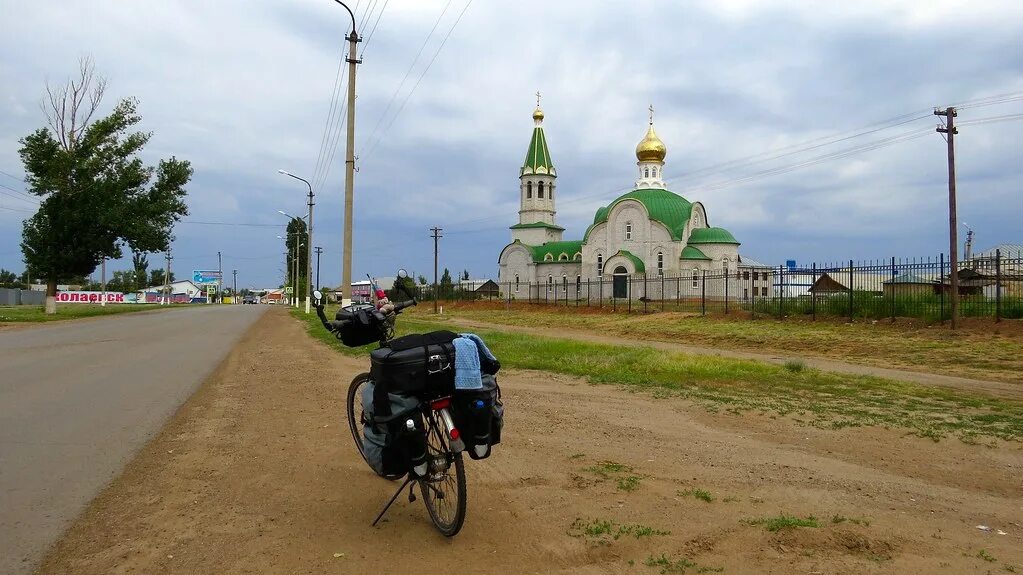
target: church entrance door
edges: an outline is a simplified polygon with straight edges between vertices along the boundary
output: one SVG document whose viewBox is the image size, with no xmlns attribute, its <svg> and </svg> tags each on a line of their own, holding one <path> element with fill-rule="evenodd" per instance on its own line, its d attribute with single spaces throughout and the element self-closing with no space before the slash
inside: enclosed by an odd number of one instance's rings
<svg viewBox="0 0 1023 575">
<path fill-rule="evenodd" d="M 619 266 L 614 269 L 613 288 L 613 298 L 628 298 L 628 283 L 627 270 L 623 266 Z"/>
</svg>

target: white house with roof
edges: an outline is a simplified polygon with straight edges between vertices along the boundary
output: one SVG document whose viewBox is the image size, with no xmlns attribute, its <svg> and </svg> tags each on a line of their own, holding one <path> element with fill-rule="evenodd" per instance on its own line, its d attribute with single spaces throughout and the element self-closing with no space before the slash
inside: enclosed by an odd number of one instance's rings
<svg viewBox="0 0 1023 575">
<path fill-rule="evenodd" d="M 692 202 L 670 191 L 662 177 L 666 148 L 655 132 L 652 111 L 646 135 L 636 147 L 638 174 L 634 189 L 597 210 L 592 223 L 585 231 L 581 240 L 563 240 L 564 229 L 556 224 L 557 172 L 550 155 L 543 127 L 544 114 L 538 105 L 533 114 L 534 128 L 524 163 L 520 170 L 520 199 L 519 222 L 511 227 L 512 240 L 499 254 L 499 283 L 510 285 L 513 293 L 520 284 L 545 283 L 549 286 L 612 278 L 612 289 L 603 296 L 639 297 L 648 295 L 649 278 L 692 276 L 695 284 L 697 275 L 727 273 L 734 276 L 739 269 L 738 240 L 724 228 L 710 226 L 706 208 L 699 202 Z M 633 278 L 643 278 L 643 292 L 629 290 Z"/>
</svg>

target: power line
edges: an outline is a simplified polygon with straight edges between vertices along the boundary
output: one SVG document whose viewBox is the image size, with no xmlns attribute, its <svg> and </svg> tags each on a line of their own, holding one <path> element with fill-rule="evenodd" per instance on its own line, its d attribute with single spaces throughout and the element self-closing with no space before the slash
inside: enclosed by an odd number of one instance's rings
<svg viewBox="0 0 1023 575">
<path fill-rule="evenodd" d="M 385 0 L 384 4 L 380 11 L 377 15 L 377 18 L 373 25 L 367 38 L 364 40 L 362 53 L 360 56 L 360 58 L 365 55 L 365 51 L 368 47 L 369 43 L 373 36 L 381 18 L 390 0 Z"/>
<path fill-rule="evenodd" d="M 420 75 L 415 84 L 405 98 L 395 114 L 388 123 L 379 137 L 371 146 L 367 152 L 367 156 L 375 149 L 396 119 L 401 113 L 411 97 L 435 61 L 439 54 L 471 4 L 473 0 L 468 1 L 447 33 L 428 64 Z"/>
<path fill-rule="evenodd" d="M 233 226 L 256 227 L 278 228 L 286 226 L 286 224 L 268 224 L 258 223 L 236 222 L 197 221 L 195 220 L 181 220 L 176 223 L 187 224 L 208 225 L 225 226 Z"/>
</svg>

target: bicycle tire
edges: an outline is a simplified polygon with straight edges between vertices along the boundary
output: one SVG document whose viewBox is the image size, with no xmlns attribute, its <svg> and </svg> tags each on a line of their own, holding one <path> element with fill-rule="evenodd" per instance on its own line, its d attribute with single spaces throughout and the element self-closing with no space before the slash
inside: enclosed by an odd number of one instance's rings
<svg viewBox="0 0 1023 575">
<path fill-rule="evenodd" d="M 455 503 L 454 516 L 450 518 L 441 517 L 439 502 L 448 496 L 442 492 L 440 497 L 436 497 L 431 479 L 419 479 L 418 481 L 425 505 L 431 520 L 440 533 L 447 537 L 452 537 L 458 533 L 463 526 L 466 514 L 467 492 L 463 458 L 461 453 L 452 454 L 444 441 L 439 441 L 439 447 L 429 446 L 428 450 L 434 447 L 439 454 L 449 456 L 454 468 L 454 494 L 457 499 Z M 435 433 L 438 438 L 442 435 L 439 431 L 435 420 L 431 417 L 430 428 L 428 432 L 428 443 Z M 444 471 L 445 480 L 451 471 L 450 467 Z"/>
</svg>

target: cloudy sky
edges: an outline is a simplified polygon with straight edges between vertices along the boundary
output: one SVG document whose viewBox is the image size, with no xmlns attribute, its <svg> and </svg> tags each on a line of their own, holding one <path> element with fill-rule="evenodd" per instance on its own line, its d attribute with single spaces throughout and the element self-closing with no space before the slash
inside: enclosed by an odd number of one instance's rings
<svg viewBox="0 0 1023 575">
<path fill-rule="evenodd" d="M 580 237 L 596 209 L 630 188 L 635 178 L 635 145 L 644 134 L 648 105 L 655 105 L 657 131 L 668 147 L 666 173 L 673 191 L 706 206 L 711 224 L 726 227 L 742 242 L 741 254 L 769 263 L 935 255 L 947 249 L 947 148 L 935 128 L 934 106 L 965 103 L 957 121 L 964 123 L 956 140 L 960 219 L 976 229 L 978 248 L 1023 240 L 1022 122 L 1012 120 L 1023 108 L 1023 4 L 1017 1 L 821 2 L 750 0 L 584 2 L 507 0 L 351 0 L 367 41 L 358 76 L 354 275 L 391 275 L 398 265 L 431 276 L 433 246 L 428 227 L 442 226 L 441 265 L 479 277 L 495 277 L 497 257 L 518 217 L 518 169 L 529 141 L 536 90 L 542 91 L 547 137 L 559 175 L 558 223 L 567 228 L 566 239 Z M 196 171 L 188 195 L 190 215 L 175 228 L 175 270 L 215 268 L 217 251 L 224 252 L 224 270 L 237 269 L 240 287 L 281 284 L 283 218 L 276 210 L 304 214 L 304 185 L 276 173 L 280 167 L 318 182 L 314 242 L 323 247 L 323 284 L 340 281 L 344 164 L 343 124 L 328 123 L 348 14 L 331 0 L 105 1 L 0 0 L 0 211 L 0 267 L 21 271 L 20 230 L 34 205 L 24 197 L 18 140 L 46 122 L 39 106 L 45 84 L 65 82 L 85 54 L 109 81 L 105 110 L 122 97 L 138 97 L 145 129 L 155 133 L 144 155 L 149 163 L 171 155 L 190 160 Z M 968 122 L 1008 116 L 1005 121 Z"/>
</svg>

